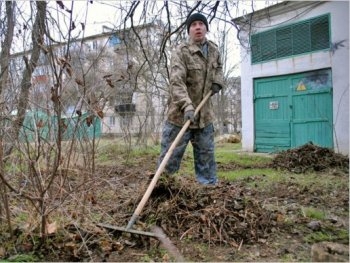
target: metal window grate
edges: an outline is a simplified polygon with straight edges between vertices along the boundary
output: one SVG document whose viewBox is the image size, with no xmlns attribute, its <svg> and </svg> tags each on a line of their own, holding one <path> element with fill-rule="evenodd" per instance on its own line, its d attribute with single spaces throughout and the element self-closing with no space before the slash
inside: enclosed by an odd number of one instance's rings
<svg viewBox="0 0 350 263">
<path fill-rule="evenodd" d="M 310 52 L 314 52 L 319 50 L 328 49 L 330 44 L 329 21 L 329 14 L 318 17 L 294 24 L 262 32 L 251 36 L 251 45 L 252 63 L 262 62 L 285 57 L 293 55 L 297 55 Z"/>
</svg>

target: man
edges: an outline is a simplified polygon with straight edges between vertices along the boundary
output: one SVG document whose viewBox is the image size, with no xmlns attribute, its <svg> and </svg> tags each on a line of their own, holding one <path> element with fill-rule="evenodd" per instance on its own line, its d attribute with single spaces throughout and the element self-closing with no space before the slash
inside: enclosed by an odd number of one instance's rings
<svg viewBox="0 0 350 263">
<path fill-rule="evenodd" d="M 208 92 L 215 94 L 219 92 L 224 86 L 221 58 L 217 46 L 206 38 L 206 34 L 208 31 L 208 23 L 206 17 L 199 13 L 195 13 L 188 17 L 186 24 L 189 37 L 189 41 L 180 45 L 173 53 L 171 59 L 170 82 L 170 96 L 168 104 L 167 120 L 163 129 L 161 144 L 161 153 L 159 158 L 158 165 L 160 164 L 184 123 L 188 120 L 192 121 L 189 128 L 184 134 L 165 167 L 165 173 L 172 174 L 179 170 L 180 165 L 184 152 L 190 140 L 193 147 L 194 162 L 196 178 L 198 182 L 205 185 L 214 185 L 217 183 L 216 166 L 214 151 L 214 128 L 213 123 L 214 115 L 212 103 L 210 99 L 205 104 L 197 115 L 198 116 L 194 116 L 194 111 Z"/>
</svg>

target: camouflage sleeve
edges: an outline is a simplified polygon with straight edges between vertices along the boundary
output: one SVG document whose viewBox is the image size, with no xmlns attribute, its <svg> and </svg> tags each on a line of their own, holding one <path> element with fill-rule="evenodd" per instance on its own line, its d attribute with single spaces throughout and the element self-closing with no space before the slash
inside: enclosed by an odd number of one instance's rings
<svg viewBox="0 0 350 263">
<path fill-rule="evenodd" d="M 223 88 L 225 88 L 225 84 L 223 72 L 223 66 L 220 53 L 218 52 L 217 64 L 215 68 L 213 80 L 213 82 L 218 84 Z"/>
<path fill-rule="evenodd" d="M 173 103 L 180 109 L 184 111 L 194 109 L 192 102 L 188 94 L 186 83 L 187 73 L 187 67 L 186 67 L 184 55 L 182 50 L 183 46 L 179 46 L 172 54 L 171 61 L 170 84 L 170 92 L 172 99 Z"/>
</svg>

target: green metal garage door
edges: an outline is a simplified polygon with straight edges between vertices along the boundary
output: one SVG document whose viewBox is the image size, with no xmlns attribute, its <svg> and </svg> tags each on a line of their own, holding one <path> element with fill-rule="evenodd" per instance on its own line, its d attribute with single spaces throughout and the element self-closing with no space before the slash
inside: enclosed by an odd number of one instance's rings
<svg viewBox="0 0 350 263">
<path fill-rule="evenodd" d="M 331 70 L 327 69 L 299 74 L 258 79 L 254 80 L 255 146 L 255 152 L 272 152 L 284 150 L 292 148 L 311 142 L 320 146 L 333 148 L 333 133 L 332 118 L 333 114 L 332 95 L 332 87 Z"/>
</svg>

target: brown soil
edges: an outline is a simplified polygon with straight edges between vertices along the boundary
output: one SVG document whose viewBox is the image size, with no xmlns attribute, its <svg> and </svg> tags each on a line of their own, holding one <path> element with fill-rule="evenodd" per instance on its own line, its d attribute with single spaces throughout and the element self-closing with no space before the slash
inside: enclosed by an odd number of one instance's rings
<svg viewBox="0 0 350 263">
<path fill-rule="evenodd" d="M 286 177 L 285 183 L 277 183 L 263 190 L 257 185 L 265 179 L 265 174 L 258 174 L 233 182 L 223 180 L 215 187 L 205 187 L 200 185 L 189 175 L 182 175 L 160 178 L 138 220 L 133 227 L 138 230 L 149 231 L 153 224 L 161 228 L 186 261 L 310 261 L 310 250 L 312 243 L 307 237 L 318 232 L 307 226 L 313 220 L 302 213 L 302 207 L 314 207 L 326 212 L 326 217 L 321 221 L 322 232 L 334 237 L 333 241 L 348 244 L 348 236 L 342 237 L 339 233 L 348 231 L 348 210 L 349 206 L 348 183 L 348 158 L 309 145 L 304 148 L 287 151 L 276 156 L 272 161 L 272 166 L 280 171 L 281 175 Z M 126 226 L 147 188 L 153 174 L 156 158 L 149 156 L 132 165 L 116 164 L 112 167 L 101 166 L 97 168 L 95 179 L 91 181 L 91 186 L 85 206 L 86 221 L 65 225 L 51 237 L 51 245 L 36 249 L 45 261 L 97 261 L 120 262 L 151 261 L 177 261 L 169 247 L 161 249 L 164 243 L 155 238 L 123 232 L 96 226 L 99 222 L 121 227 Z M 285 169 L 300 173 L 310 170 L 310 162 L 319 173 L 320 181 L 324 177 L 341 182 L 341 187 L 336 190 L 312 183 L 301 187 L 295 180 L 300 174 L 285 173 Z M 67 207 L 69 216 L 73 219 L 82 216 L 80 208 L 73 210 Z M 233 163 L 217 167 L 222 170 L 242 168 Z M 90 214 L 102 215 L 94 221 Z M 23 251 L 28 253 L 33 247 L 25 248 L 21 245 Z M 301 159 L 310 159 L 308 163 L 300 163 Z M 325 158 L 333 160 L 326 163 Z"/>
</svg>

